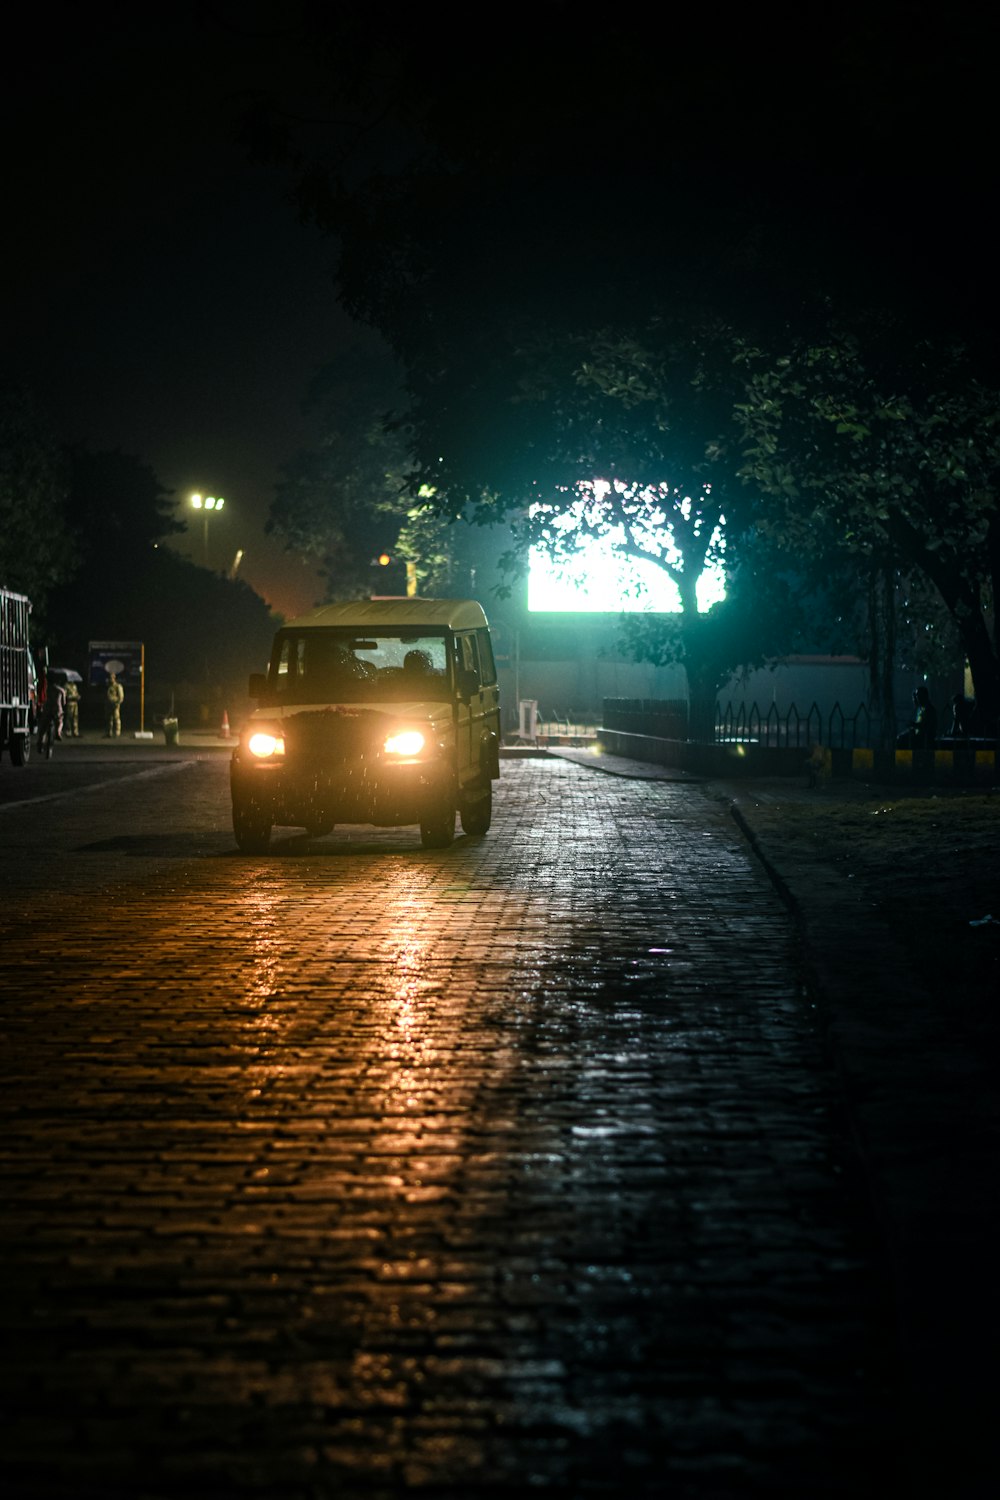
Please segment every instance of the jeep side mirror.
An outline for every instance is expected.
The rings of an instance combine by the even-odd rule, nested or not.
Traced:
[[[248,693],[250,698],[260,699],[266,694],[267,680],[266,674],[257,672],[250,674]]]
[[[481,684],[478,671],[474,668],[461,668],[458,674],[458,687],[459,695],[462,699],[466,700],[480,691]]]

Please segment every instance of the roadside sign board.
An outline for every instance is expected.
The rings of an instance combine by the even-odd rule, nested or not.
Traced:
[[[90,641],[88,645],[89,671],[89,686],[102,687],[107,684],[108,676],[113,672],[126,689],[130,686],[140,691],[143,686],[143,643],[118,641]]]

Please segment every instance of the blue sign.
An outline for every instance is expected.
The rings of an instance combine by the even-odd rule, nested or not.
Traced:
[[[105,687],[112,672],[124,687],[142,688],[144,648],[142,642],[92,641],[88,643],[89,665],[89,686],[94,687]]]

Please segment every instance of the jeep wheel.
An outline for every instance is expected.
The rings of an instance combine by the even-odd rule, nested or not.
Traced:
[[[468,836],[482,836],[490,829],[492,814],[492,783],[487,781],[484,789],[476,789],[471,796],[464,798],[460,807],[460,814],[462,829]]]
[[[23,766],[28,762],[32,748],[30,734],[13,734],[10,739],[9,748],[11,763],[15,766]]]
[[[453,803],[434,809],[420,821],[420,830],[422,845],[426,848],[446,848],[454,842],[455,812]]]
[[[257,854],[266,852],[269,847],[272,823],[269,812],[255,800],[234,795],[232,805],[232,817],[234,834],[238,848],[244,853]]]

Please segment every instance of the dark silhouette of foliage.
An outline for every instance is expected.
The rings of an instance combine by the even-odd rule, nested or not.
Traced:
[[[156,686],[162,699],[166,684],[196,685],[199,692],[211,698],[239,683],[245,690],[246,675],[266,662],[274,621],[265,602],[248,586],[195,566],[161,543],[184,529],[173,513],[169,494],[149,466],[136,457],[119,452],[95,453],[78,446],[67,454],[66,524],[73,541],[74,573],[50,598],[44,638],[51,659],[84,668],[90,639],[139,640],[146,646],[147,684]]]
[[[749,371],[725,366],[749,347],[776,359],[790,341],[816,346],[824,340],[830,306],[894,310],[881,357],[906,361],[917,319],[924,334],[961,329],[982,375],[994,355],[984,310],[994,296],[989,203],[957,146],[987,124],[982,95],[966,88],[950,112],[927,109],[928,79],[974,77],[981,65],[980,23],[936,20],[903,30],[888,15],[871,14],[862,32],[834,27],[809,68],[787,67],[786,50],[756,12],[709,18],[624,9],[602,19],[600,27],[572,24],[559,4],[509,12],[485,49],[475,43],[475,65],[441,68],[441,26],[413,8],[368,16],[310,7],[281,8],[288,56],[309,56],[296,96],[258,93],[246,117],[246,140],[292,169],[301,213],[337,236],[337,281],[344,306],[386,340],[404,369],[410,488],[442,516],[506,517],[530,539],[533,503],[574,502],[579,480],[664,483],[703,507],[724,503],[733,608],[745,582],[781,573],[779,562],[764,563],[765,545],[786,546],[800,523],[809,531],[810,568],[827,545],[825,572],[888,560],[810,521],[795,498],[743,463],[734,406],[754,404],[760,391],[740,392]],[[930,548],[895,509],[892,563],[930,576],[968,635],[972,604],[958,557],[961,531]],[[741,652],[756,652],[747,630],[711,626],[688,609],[683,657],[700,680],[697,651],[712,659],[727,637]],[[690,596],[707,513],[674,580]],[[961,236],[952,216],[926,213],[936,197],[962,202]],[[786,459],[823,477],[807,445]],[[958,441],[965,419],[954,404],[941,412]]]
[[[887,360],[876,330],[863,335],[836,329],[821,344],[792,339],[780,359],[769,352],[748,356],[751,377],[741,413],[746,435],[745,475],[769,497],[762,524],[780,547],[795,555],[854,557],[875,577],[886,579],[905,616],[919,603],[932,620],[944,608],[969,663],[983,722],[995,724],[1000,713],[1000,665],[995,608],[1000,566],[1000,392],[978,380],[961,354],[922,342],[904,360],[895,353]],[[937,608],[927,598],[927,583],[937,597]]]
[[[377,590],[380,578],[378,556],[387,553],[398,557],[398,537],[411,504],[407,491],[409,461],[405,436],[393,428],[392,417],[405,402],[398,372],[388,355],[360,346],[349,349],[330,362],[314,379],[304,405],[322,424],[322,442],[317,450],[299,453],[284,466],[271,506],[266,530],[283,540],[287,548],[316,559],[328,600],[356,598]]]
[[[112,578],[163,540],[186,529],[174,514],[171,493],[162,485],[150,467],[139,458],[119,451],[93,453],[82,444],[68,450],[68,471],[67,516],[81,561],[95,582],[106,574]]]
[[[200,702],[244,702],[249,672],[265,669],[277,620],[263,599],[246,584],[203,569],[166,547],[151,548],[107,580],[104,589],[96,592],[87,581],[80,589],[63,592],[53,606],[51,630],[46,640],[50,659],[85,670],[89,640],[141,641],[144,645],[150,714],[166,712],[171,690]]]
[[[496,557],[501,544],[469,516],[452,517],[436,504],[436,491],[413,492],[407,402],[399,369],[385,353],[355,346],[328,363],[312,383],[305,407],[320,420],[323,436],[320,448],[298,454],[285,465],[272,502],[267,528],[293,550],[318,559],[328,601],[405,591],[409,564],[420,593],[450,595],[496,587],[498,581]],[[385,554],[390,558],[385,567],[377,560]]]
[[[40,416],[29,394],[12,385],[0,391],[0,581],[32,598],[34,638],[53,660],[85,672],[90,639],[140,640],[146,647],[147,682],[163,701],[173,684],[199,699],[243,698],[248,672],[265,666],[276,621],[265,603],[248,585],[200,569],[160,543],[185,528],[174,516],[169,493],[142,460],[120,452],[94,453],[82,445],[66,450]]]
[[[43,624],[50,595],[68,581],[77,563],[66,512],[67,470],[59,443],[28,392],[14,385],[0,386],[0,580],[5,586],[28,595],[33,602],[36,627]]]

